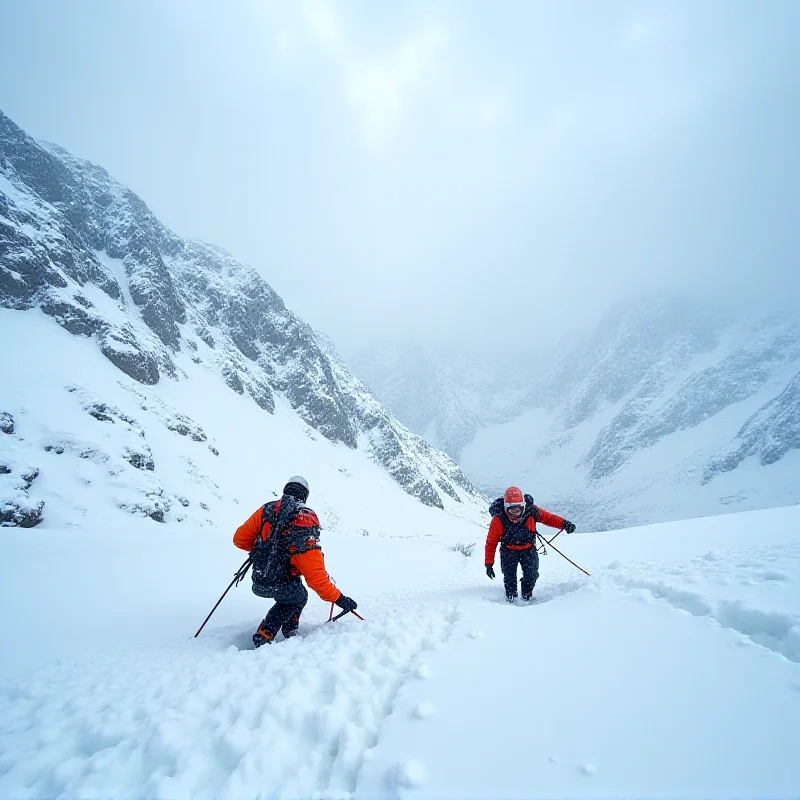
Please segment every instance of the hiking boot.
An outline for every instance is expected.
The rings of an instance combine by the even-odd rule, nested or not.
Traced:
[[[508,603],[515,603],[517,596],[516,594],[506,594],[506,599]]]
[[[530,601],[532,598],[532,590],[528,590],[530,591],[523,591],[521,596],[524,601]]]
[[[288,621],[283,624],[281,628],[284,638],[290,638],[296,635],[297,636],[300,618],[300,614],[295,614]]]
[[[274,635],[262,627],[259,627],[256,633],[252,637],[254,645],[257,648],[265,644],[271,644],[274,638]]]

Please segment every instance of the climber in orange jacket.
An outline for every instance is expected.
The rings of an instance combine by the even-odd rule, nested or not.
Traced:
[[[235,531],[233,541],[236,546],[251,553],[253,560],[253,592],[261,597],[272,598],[276,601],[252,637],[255,647],[272,642],[280,629],[286,639],[297,633],[300,617],[308,599],[308,593],[301,579],[325,601],[335,603],[345,611],[354,611],[358,604],[335,587],[326,571],[323,554],[319,544],[319,520],[315,512],[305,505],[309,492],[308,483],[301,476],[294,476],[286,483],[280,500],[271,502],[254,512],[248,520]]]
[[[485,546],[485,564],[487,577],[495,579],[494,565],[496,548],[500,544],[500,556],[507,601],[514,603],[517,597],[517,569],[522,566],[521,592],[523,600],[530,600],[539,574],[539,556],[536,543],[536,522],[571,533],[575,531],[575,525],[566,519],[535,506],[531,496],[523,493],[518,487],[512,486],[507,489],[503,496],[492,503],[489,510],[492,515]]]

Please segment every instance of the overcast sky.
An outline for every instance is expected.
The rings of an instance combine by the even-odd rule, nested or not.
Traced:
[[[615,300],[644,289],[693,288],[744,297],[800,292],[800,0],[655,2],[632,0],[430,2],[207,2],[203,0],[4,1],[0,6],[0,107],[26,130],[100,164],[139,194],[175,232],[217,243],[259,270],[293,310],[334,339],[347,354],[378,338],[423,337],[509,347],[547,340],[561,325],[584,325]]]

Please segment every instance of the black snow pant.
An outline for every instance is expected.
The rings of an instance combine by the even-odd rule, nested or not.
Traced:
[[[500,546],[500,562],[504,580],[506,595],[510,597],[516,597],[518,593],[517,574],[520,564],[522,568],[521,590],[523,597],[530,597],[539,575],[539,555],[535,546],[524,550],[511,550]]]
[[[299,575],[289,581],[276,592],[275,603],[262,622],[253,638],[256,646],[271,641],[276,637],[279,630],[283,633],[284,637],[289,638],[297,633],[301,615],[308,600],[308,593]]]

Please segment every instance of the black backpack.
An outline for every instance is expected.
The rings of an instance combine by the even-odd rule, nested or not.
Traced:
[[[253,561],[252,576],[253,585],[252,590],[257,596],[271,598],[291,579],[289,547],[292,543],[292,538],[283,535],[287,526],[291,525],[301,505],[292,497],[285,495],[281,498],[279,512],[275,513],[275,501],[265,504],[262,510],[261,527],[253,549],[251,553]],[[267,522],[271,523],[273,529],[265,542],[261,535]]]

